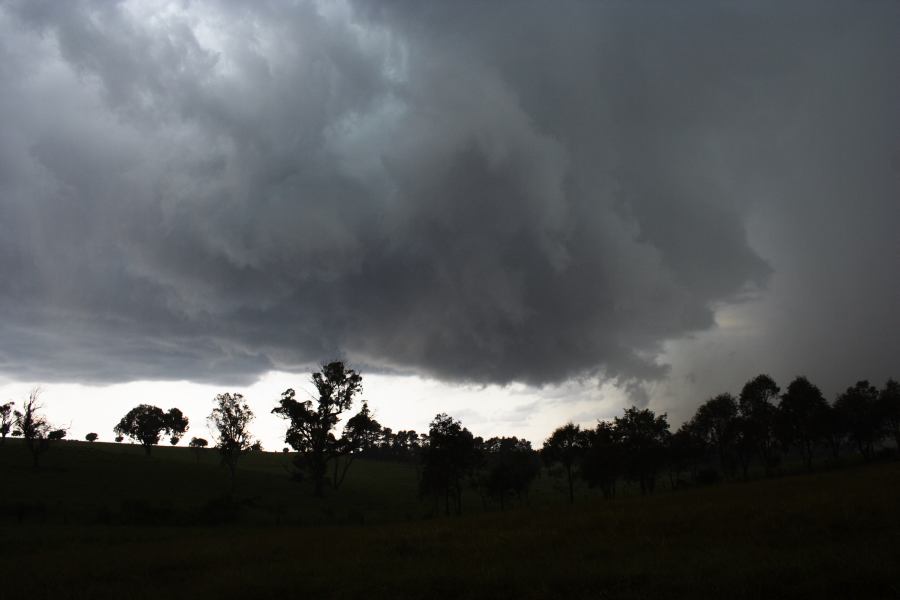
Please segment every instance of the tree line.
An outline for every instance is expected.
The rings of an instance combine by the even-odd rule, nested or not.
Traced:
[[[722,478],[747,477],[754,463],[768,476],[776,472],[787,454],[795,451],[807,470],[812,470],[818,456],[835,462],[847,450],[857,451],[865,461],[872,460],[879,445],[888,439],[900,448],[900,385],[891,378],[880,390],[866,381],[860,381],[839,394],[832,404],[827,401],[819,388],[804,377],[794,378],[783,392],[770,376],[761,373],[746,383],[737,397],[727,393],[717,395],[701,404],[691,419],[672,433],[665,414],[657,415],[651,410],[632,407],[611,421],[599,421],[593,429],[584,429],[571,423],[556,429],[543,445],[544,459],[559,466],[567,482],[570,501],[574,501],[574,482],[581,478],[588,486],[600,488],[606,498],[614,497],[619,481],[633,482],[643,494],[653,493],[660,473],[668,471],[673,488],[694,483],[712,482]]]
[[[612,420],[601,420],[591,429],[568,423],[554,430],[538,451],[528,441],[514,437],[477,438],[457,420],[441,412],[432,420],[426,433],[382,427],[365,402],[338,433],[337,426],[362,390],[362,376],[339,360],[326,364],[310,378],[316,393],[303,401],[292,388],[285,390],[271,412],[287,421],[285,443],[293,450],[291,476],[295,481],[311,481],[314,495],[323,496],[326,489],[339,489],[356,457],[411,461],[417,468],[420,494],[434,503],[435,511],[462,513],[464,489],[475,489],[483,504],[504,508],[511,502],[524,502],[543,465],[560,480],[568,500],[574,503],[578,481],[612,499],[623,482],[631,483],[643,494],[653,493],[662,474],[668,473],[671,488],[747,476],[755,464],[768,476],[776,472],[787,454],[794,452],[809,471],[822,456],[834,461],[850,449],[866,460],[871,460],[886,438],[900,448],[900,385],[892,378],[880,389],[861,380],[828,403],[819,388],[804,377],[794,378],[783,392],[769,375],[760,374],[746,383],[737,397],[723,393],[703,402],[692,417],[672,433],[666,414],[657,415],[652,409],[631,407]],[[217,394],[208,420],[213,436],[212,444],[228,472],[232,492],[240,456],[262,448],[249,432],[254,415],[240,393]],[[164,436],[175,446],[189,429],[189,421],[178,408],[164,409],[142,403],[129,411],[114,428],[117,443],[129,438],[141,444],[148,455]],[[0,406],[0,441],[10,433],[23,437],[36,469],[51,440],[64,438],[66,430],[52,427],[42,415],[38,390],[33,390],[19,412],[9,403]],[[199,455],[211,442],[196,436],[188,444]],[[97,433],[89,433],[85,439],[95,441]]]

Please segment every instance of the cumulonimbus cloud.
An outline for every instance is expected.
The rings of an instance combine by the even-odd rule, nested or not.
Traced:
[[[414,371],[455,381],[545,383],[593,372],[632,379],[656,378],[665,368],[656,360],[662,343],[713,326],[713,307],[764,287],[771,268],[747,243],[746,204],[733,187],[730,145],[753,141],[770,118],[749,91],[776,58],[729,34],[749,30],[735,15],[719,14],[724,32],[687,19],[685,36],[668,34],[657,13],[647,20],[624,5],[524,5],[501,7],[299,3],[205,3],[7,2],[0,6],[0,109],[5,127],[0,143],[0,294],[0,369],[11,377],[108,381],[153,377],[242,382],[272,368],[291,369],[338,355],[374,367]],[[726,58],[706,54],[720,44]]]

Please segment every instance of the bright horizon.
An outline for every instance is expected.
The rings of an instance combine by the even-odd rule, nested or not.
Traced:
[[[414,376],[363,375],[363,393],[355,400],[353,409],[342,416],[342,422],[357,412],[365,399],[381,425],[395,430],[413,429],[420,433],[427,433],[429,423],[437,412],[445,412],[458,419],[475,434],[485,438],[503,435],[526,437],[537,449],[552,429],[574,417],[579,423],[588,424],[599,418],[612,418],[624,396],[612,386],[577,385],[541,390],[521,385],[483,387],[451,385]],[[228,392],[242,393],[256,416],[250,430],[268,451],[281,451],[287,423],[270,412],[286,388],[293,387],[300,397],[313,390],[307,376],[271,371],[251,386],[227,387],[185,382],[150,381],[94,386],[75,384],[40,384],[45,413],[55,426],[69,428],[66,439],[83,440],[88,432],[98,432],[100,441],[113,442],[113,427],[130,408],[144,402],[165,409],[179,407],[190,420],[190,428],[178,445],[184,447],[193,435],[212,440],[206,421],[216,394]],[[0,383],[0,399],[15,401],[18,406],[34,385],[30,382]],[[563,405],[559,401],[561,393],[567,399]],[[159,445],[169,445],[164,438]],[[573,405],[579,412],[572,415]]]

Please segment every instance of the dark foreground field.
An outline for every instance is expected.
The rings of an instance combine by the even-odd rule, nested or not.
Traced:
[[[47,453],[47,467],[36,474],[21,465],[19,451],[12,444],[0,449],[3,518],[0,524],[0,598],[512,598],[900,598],[900,463],[890,463],[660,494],[649,498],[630,496],[609,503],[584,495],[573,508],[551,501],[552,488],[545,476],[530,506],[504,512],[480,512],[453,518],[423,518],[429,508],[415,500],[414,467],[366,462],[355,465],[355,479],[325,502],[312,501],[304,487],[286,480],[278,454],[264,454],[248,462],[237,494],[244,508],[238,521],[214,526],[204,522],[215,504],[207,499],[225,482],[210,453],[198,464],[188,450],[167,449],[148,461],[135,448],[67,443]]]

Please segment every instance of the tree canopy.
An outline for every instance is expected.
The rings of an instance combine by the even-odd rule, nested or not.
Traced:
[[[147,455],[151,454],[152,446],[158,444],[163,434],[173,437],[180,438],[189,428],[188,420],[179,409],[173,408],[165,413],[161,408],[146,404],[140,404],[129,411],[113,429],[116,434],[133,439],[143,446]]]
[[[234,488],[236,466],[241,455],[248,451],[252,444],[252,437],[249,432],[249,424],[254,419],[254,415],[247,403],[243,401],[243,395],[238,393],[226,393],[217,395],[214,401],[215,405],[208,418],[214,438],[215,445],[222,458],[222,462],[229,470],[232,492]],[[204,446],[206,441],[195,437],[197,449]]]
[[[475,468],[478,459],[474,436],[463,424],[444,413],[435,416],[429,427],[428,442],[423,451],[423,468],[420,484],[420,490],[423,495],[430,495],[437,502],[443,497],[445,506],[445,513],[449,515],[452,507],[458,515],[462,512],[462,494],[464,478]]]
[[[342,361],[335,361],[322,366],[321,370],[312,374],[311,380],[319,396],[313,400],[300,401],[296,399],[296,392],[291,387],[282,393],[278,406],[271,411],[289,422],[284,441],[298,452],[295,475],[299,480],[306,473],[312,478],[316,496],[323,496],[329,461],[348,453],[350,446],[346,440],[336,438],[332,432],[338,422],[340,415],[351,408],[355,396],[362,391],[362,378],[355,370],[347,368]]]
[[[556,429],[544,443],[542,449],[542,458],[549,464],[557,463],[561,465],[566,478],[570,503],[574,503],[574,493],[575,481],[578,475],[578,465],[586,449],[588,440],[579,426],[570,422],[563,426]]]

